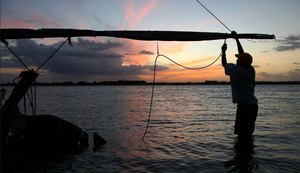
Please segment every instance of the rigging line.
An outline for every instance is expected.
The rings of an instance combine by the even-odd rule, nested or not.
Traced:
[[[226,29],[230,32],[232,32],[221,20],[217,17],[208,9],[198,0],[195,0],[205,9],[216,19],[226,28],[228,28]]]
[[[159,44],[157,39],[157,56],[159,53]]]
[[[157,54],[156,59],[155,57],[154,69],[153,76],[152,89],[151,93],[150,106],[149,111],[147,124],[146,129],[142,138],[142,141],[144,141],[144,139],[148,131],[148,130],[150,123],[151,116],[152,110],[153,100],[154,94],[155,82],[156,74],[157,60],[160,55],[161,54]]]
[[[7,48],[19,61],[27,70],[30,70],[28,67],[16,54],[8,45],[9,44],[7,44],[3,42],[3,43]]]
[[[206,68],[212,65],[221,57],[222,53],[222,51],[217,58],[211,63],[205,66],[196,68],[192,68],[184,66],[180,64],[168,57],[162,54],[160,54],[158,53],[155,59],[154,67],[153,78],[152,87],[151,96],[149,112],[147,124],[146,129],[142,138],[142,141],[144,141],[144,139],[148,131],[148,130],[150,123],[151,116],[152,110],[153,101],[154,95],[155,81],[156,77],[157,61],[159,57],[163,57],[167,59],[177,65],[183,68],[191,70],[198,70]]]
[[[35,115],[35,112],[33,102],[33,97],[32,99],[28,92],[26,92],[27,97],[29,102],[29,104],[31,108],[33,115]],[[26,97],[25,95],[24,97]]]
[[[2,77],[2,58],[0,58],[0,81]],[[0,102],[0,104],[1,104],[1,103]]]
[[[26,96],[23,97],[24,110],[24,114],[27,115],[26,101]]]
[[[45,60],[36,70],[36,72],[42,68],[50,59],[54,56],[65,43],[71,39],[69,38],[67,38],[53,53],[48,57],[49,58]]]
[[[35,94],[33,90],[34,89],[34,85],[36,84],[33,83],[30,88],[30,94],[31,98],[29,99],[31,102],[30,101],[33,115],[36,115],[36,111],[35,109],[36,105],[35,107],[36,101],[35,103],[35,98],[34,94]]]
[[[176,62],[170,58],[164,55],[160,54],[158,55],[161,56],[167,59],[177,65],[183,68],[190,70],[198,70],[206,68],[212,65],[218,60],[221,55],[221,54],[211,63],[205,66],[201,67],[188,67],[180,64]]]
[[[35,112],[35,116],[37,112],[37,108],[36,95],[36,88],[37,84],[35,81],[34,86],[34,105],[35,109],[34,107]]]

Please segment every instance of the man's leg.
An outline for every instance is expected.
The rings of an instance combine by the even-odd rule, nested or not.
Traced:
[[[253,105],[245,104],[238,104],[237,107],[236,117],[235,124],[235,128],[234,133],[240,136],[246,136],[244,137],[252,136],[252,134],[254,131],[256,118],[257,116],[258,108],[257,104]]]

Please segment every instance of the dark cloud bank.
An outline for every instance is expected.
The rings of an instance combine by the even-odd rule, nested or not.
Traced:
[[[265,72],[261,72],[256,75],[263,77],[265,80],[266,81],[300,81],[300,69],[293,69],[285,73],[279,74],[274,74]]]
[[[69,77],[74,81],[77,76],[77,80],[84,80],[88,79],[93,80],[93,78],[101,76],[106,80],[119,78],[120,79],[125,77],[129,79],[138,79],[137,75],[145,74],[153,70],[153,66],[137,65],[130,65],[126,66],[122,65],[124,56],[113,51],[114,48],[122,47],[121,43],[109,41],[105,42],[97,42],[81,39],[79,38],[77,42],[72,42],[72,46],[65,44],[53,58],[45,65],[44,69],[48,71],[50,75],[58,77],[60,76]],[[61,43],[56,43],[52,45],[37,44],[34,40],[19,40],[10,46],[21,59],[29,66],[38,67],[46,59],[50,56]],[[21,66],[17,59],[3,46],[1,46],[1,51],[2,63],[4,67],[19,67]],[[154,55],[149,51],[143,50],[139,52],[139,54]],[[157,70],[163,70],[168,69],[165,67],[161,67]]]
[[[278,51],[290,51],[295,50],[300,48],[300,35],[291,35],[286,37],[282,39],[280,39],[278,40],[279,46],[275,47],[274,49]]]
[[[281,74],[272,74],[265,72],[258,73],[258,75],[259,75],[269,80],[276,81],[282,80],[287,81],[300,81],[300,71],[299,67],[298,67],[300,63],[298,62],[293,62],[293,66],[294,64],[296,67],[295,69],[291,69],[291,70],[285,73]],[[290,35],[281,39],[280,39],[277,41],[279,45],[278,46],[273,49],[280,52],[283,51],[293,51],[299,49],[300,49],[300,34],[298,35]]]

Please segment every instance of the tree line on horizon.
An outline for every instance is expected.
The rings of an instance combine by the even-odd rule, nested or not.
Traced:
[[[150,82],[147,82],[143,80],[119,80],[117,81],[102,81],[96,82],[98,81],[90,82],[83,81],[75,82],[71,81],[59,82],[36,82],[35,85],[42,86],[78,86],[99,85],[151,85],[154,83]],[[211,80],[207,80],[203,82],[157,82],[154,84],[158,85],[229,85],[230,83],[231,82],[223,81]],[[271,85],[282,84],[300,84],[300,81],[256,81],[256,84],[267,84]],[[1,86],[13,86],[17,83],[2,83]]]

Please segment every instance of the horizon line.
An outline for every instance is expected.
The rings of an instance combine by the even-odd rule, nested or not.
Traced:
[[[37,82],[33,85],[44,86],[80,86],[107,85],[153,85],[153,83],[154,82],[147,82],[144,80],[117,80],[115,81],[96,81],[92,82],[80,81],[76,82],[72,81],[56,82]],[[155,82],[154,84],[159,85],[229,85],[231,81],[225,81],[209,80],[205,80],[207,81],[199,82]],[[271,84],[269,85],[276,84],[300,84],[300,81],[255,81],[255,84]],[[13,86],[17,84],[9,82],[7,83],[0,83],[0,86]]]

